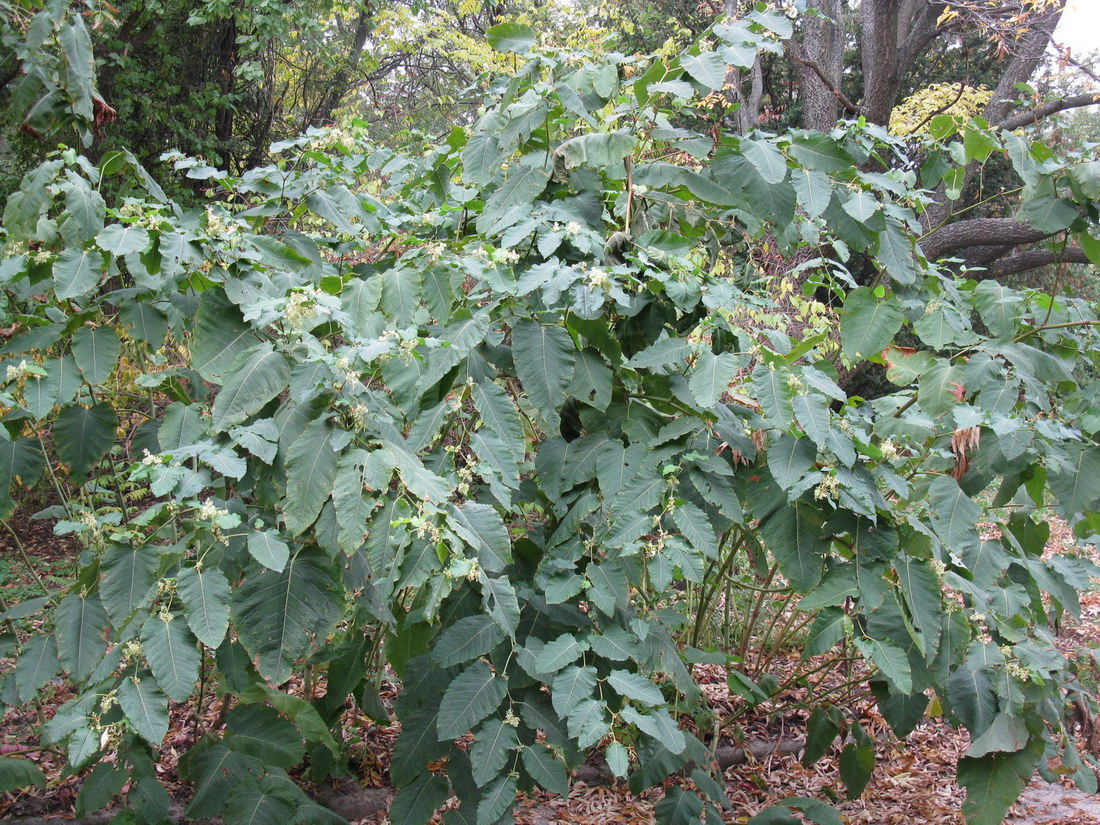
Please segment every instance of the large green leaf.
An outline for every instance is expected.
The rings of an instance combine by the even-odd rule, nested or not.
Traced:
[[[952,551],[957,553],[975,547],[980,541],[977,532],[977,525],[982,515],[982,510],[959,486],[952,476],[942,475],[936,478],[929,487],[930,507],[929,517],[936,532],[947,547]]]
[[[477,228],[479,232],[488,233],[514,209],[528,205],[543,192],[550,178],[550,172],[541,166],[535,165],[536,159],[524,160],[514,165],[511,174],[487,200],[481,214],[477,220]],[[540,160],[545,158],[544,153],[537,153],[536,158]]]
[[[597,684],[595,670],[590,667],[570,666],[559,673],[553,680],[551,687],[551,696],[554,709],[560,717],[564,718],[583,700],[591,696]]]
[[[506,774],[499,777],[486,788],[478,805],[477,814],[477,825],[491,825],[500,821],[507,814],[514,804],[517,787],[517,780],[512,776]]]
[[[281,573],[268,570],[251,573],[235,591],[232,605],[234,621],[242,644],[256,660],[259,673],[273,683],[280,684],[290,678],[294,662],[307,654],[314,639],[321,641],[340,616],[342,600],[337,594],[338,578],[330,560],[320,552],[309,548],[302,548],[294,555]]]
[[[912,692],[913,683],[910,663],[904,651],[896,644],[888,640],[855,635],[852,639],[860,652],[878,667],[897,693],[908,694]]]
[[[1056,472],[1051,472],[1049,478],[1050,488],[1058,498],[1059,509],[1066,518],[1071,518],[1088,510],[1094,510],[1100,497],[1100,448],[1076,444],[1072,444],[1065,447],[1067,466],[1059,466]]]
[[[167,318],[163,312],[147,302],[134,302],[123,307],[120,313],[120,321],[131,328],[131,336],[148,344],[151,350],[157,350],[163,342],[168,328]]]
[[[975,738],[984,733],[993,722],[997,714],[998,704],[992,683],[986,671],[976,663],[968,661],[956,670],[947,682],[947,694],[954,712]]]
[[[544,420],[552,427],[556,427],[559,420],[559,410],[565,400],[565,391],[573,371],[576,353],[571,339],[565,329],[559,326],[524,320],[517,323],[512,332],[512,347],[516,371],[524,390]]]
[[[516,462],[521,462],[525,456],[525,446],[524,435],[518,412],[511,398],[505,390],[497,384],[484,380],[473,387],[473,398],[475,406],[485,425],[508,449]]]
[[[511,544],[506,527],[500,514],[491,506],[474,502],[465,502],[460,505],[449,505],[447,509],[449,517],[448,523],[451,528],[478,553],[478,557],[482,567],[489,572],[496,573],[502,571],[511,559]]]
[[[122,627],[126,621],[146,600],[153,586],[160,559],[159,555],[147,546],[132,547],[123,545],[112,545],[106,551],[102,565],[103,573],[100,589],[100,596],[114,627]]]
[[[828,206],[832,197],[832,187],[828,176],[821,172],[809,169],[799,168],[792,173],[792,181],[796,192],[799,205],[805,210],[810,218],[815,218],[822,214]]]
[[[915,283],[919,274],[914,255],[913,243],[893,220],[888,220],[885,229],[878,235],[876,253],[880,263],[887,274],[895,281],[903,285],[909,285]]]
[[[45,376],[28,376],[25,382],[23,391],[24,405],[34,419],[41,419],[50,413],[58,402],[59,380],[53,373],[59,371],[61,362],[57,359],[48,359],[40,365],[46,372]],[[79,388],[79,379],[73,393]],[[74,365],[70,355],[67,359]],[[75,366],[71,372],[76,373]],[[66,402],[72,398],[71,394]]]
[[[436,810],[447,799],[448,787],[447,780],[424,771],[414,781],[399,790],[392,802],[388,814],[389,821],[395,825],[425,825],[432,817]]]
[[[139,735],[155,748],[159,748],[168,730],[168,701],[151,679],[140,680],[125,678],[120,682],[118,698],[121,709]]]
[[[37,691],[56,675],[59,667],[56,643],[52,635],[39,634],[31,637],[19,656],[14,676],[17,698],[20,703],[28,702],[35,697]]]
[[[0,757],[0,792],[5,793],[33,786],[40,787],[45,787],[46,777],[38,767],[29,759],[9,757]]]
[[[901,328],[904,317],[901,309],[893,298],[878,299],[869,287],[861,287],[848,294],[842,309],[840,329],[844,354],[850,358],[859,359],[875,356],[891,343],[894,336]]]
[[[223,432],[254,414],[286,388],[290,377],[290,366],[282,354],[273,350],[269,344],[263,343],[245,351],[229,370],[222,388],[211,408],[213,432]]]
[[[432,659],[439,667],[446,667],[462,664],[490,652],[500,642],[504,639],[504,633],[495,620],[491,616],[481,614],[463,618],[443,631],[433,644],[431,653]]]
[[[60,186],[64,190],[67,214],[61,225],[63,235],[68,242],[76,241],[81,245],[99,232],[103,227],[106,205],[102,196],[82,180],[73,176]]]
[[[696,793],[686,792],[680,788],[673,786],[667,790],[663,798],[656,804],[654,813],[657,825],[693,825],[699,821],[703,808],[703,802]],[[759,825],[754,820],[753,825]]]
[[[822,535],[822,521],[820,515],[812,508],[800,501],[780,508],[762,523],[761,532],[765,542],[774,555],[783,574],[798,592],[808,592],[820,582],[824,569],[824,555],[828,546]]]
[[[715,91],[722,89],[726,82],[727,66],[725,60],[718,52],[708,51],[697,55],[683,54],[680,59],[680,65],[691,77],[705,87]]]
[[[762,179],[769,184],[776,184],[780,182],[786,177],[787,167],[786,159],[782,154],[771,142],[764,140],[755,140],[748,138],[741,138],[739,145],[745,157],[754,167]],[[820,207],[818,213],[824,209],[828,202],[828,196]],[[827,180],[819,173],[815,173],[825,180],[827,185]]]
[[[790,154],[801,164],[810,169],[828,173],[843,172],[852,169],[856,164],[835,138],[819,132],[805,131],[797,134],[790,144]]]
[[[206,424],[201,416],[199,405],[187,405],[176,402],[166,407],[161,420],[161,425],[157,433],[158,441],[161,451],[171,455],[198,442],[206,432]]]
[[[37,438],[27,437],[5,441],[0,439],[0,517],[8,517],[16,502],[11,498],[10,489],[13,482],[19,480],[26,486],[33,485],[39,478],[45,466],[45,458],[42,452],[41,445]]]
[[[229,622],[230,586],[223,572],[217,568],[203,569],[188,567],[180,570],[177,576],[177,590],[183,605],[188,624],[199,641],[211,648],[217,648],[225,638]]]
[[[793,391],[790,371],[785,368],[760,363],[754,369],[752,375],[752,385],[768,423],[780,431],[785,431],[794,419],[792,400]]]
[[[498,708],[507,693],[507,683],[494,675],[486,663],[479,661],[470,666],[451,682],[442,698],[437,723],[437,732],[440,740],[454,739],[464,734]]]
[[[260,530],[249,533],[247,543],[249,553],[254,559],[267,568],[276,572],[282,572],[290,555],[290,549],[277,530]]]
[[[524,766],[534,779],[544,788],[562,796],[567,796],[569,791],[569,781],[565,766],[546,746],[537,743],[526,746],[522,752],[522,757]]]
[[[506,765],[510,752],[516,749],[519,744],[516,729],[500,719],[490,718],[477,731],[470,752],[473,778],[478,787],[482,787],[494,779]]]
[[[130,775],[123,767],[104,762],[100,762],[85,779],[76,800],[76,814],[82,817],[106,807],[122,789]]]
[[[484,131],[470,136],[462,154],[463,170],[463,177],[474,185],[484,186],[490,182],[494,174],[499,167],[500,149],[495,136]]]
[[[437,732],[437,722],[438,714],[435,709],[419,708],[412,711],[403,713],[401,719],[401,729],[394,746],[390,768],[394,785],[401,788],[424,774],[424,766],[445,754],[449,746],[448,742],[439,740]],[[436,674],[444,673],[437,670]]]
[[[626,132],[604,134],[594,133],[570,138],[559,145],[556,151],[565,158],[567,165],[571,167],[585,165],[597,168],[606,168],[618,163],[633,151],[636,140],[634,136]]]
[[[132,224],[111,224],[101,231],[96,238],[97,245],[107,253],[116,257],[120,257],[145,250],[149,244],[150,236],[147,230],[140,226]]]
[[[160,688],[172,701],[183,702],[191,695],[199,676],[200,656],[194,638],[181,616],[152,614],[146,620],[142,629],[141,639],[146,658]]]
[[[98,284],[105,271],[103,253],[96,249],[86,249],[72,248],[64,251],[59,255],[53,266],[53,276],[55,295],[58,300],[80,299]]]
[[[108,616],[97,596],[81,597],[73,592],[61,602],[54,613],[59,658],[62,664],[76,680],[84,680],[99,663],[107,649],[105,634],[108,623]]]
[[[341,549],[350,555],[359,549],[367,539],[372,512],[379,502],[370,492],[385,488],[393,469],[364,450],[350,450],[338,456],[337,469],[333,484],[332,498],[339,527],[338,539]]]
[[[239,309],[229,301],[222,289],[204,291],[191,333],[191,365],[205,380],[221,383],[223,375],[241,354],[256,344],[258,340],[249,325],[245,323]]]
[[[677,754],[682,753],[686,746],[686,737],[664,706],[653,708],[650,713],[643,714],[629,707],[623,709],[620,714],[625,722],[634,724],[641,730],[662,744],[670,753]]]
[[[705,408],[712,407],[721,400],[739,366],[737,357],[729,353],[714,355],[710,350],[704,350],[698,357],[689,379],[689,387],[693,396],[699,405]]]
[[[77,365],[87,382],[93,386],[105,383],[113,373],[121,352],[121,345],[117,332],[111,327],[100,327],[94,328],[82,327],[74,333],[72,340],[72,353]]]
[[[259,759],[264,763],[286,769],[290,769],[301,762],[305,754],[301,734],[293,723],[281,717],[274,709],[261,705],[245,705],[236,707],[226,716],[226,726],[229,733],[229,741],[234,749]]]
[[[639,674],[621,670],[612,670],[607,677],[608,684],[619,694],[647,706],[657,706],[663,704],[664,700],[662,693],[650,680]]]
[[[291,820],[295,810],[294,806],[283,795],[269,792],[261,785],[251,782],[247,782],[232,787],[227,800],[224,819],[227,825],[284,825]]]
[[[920,633],[927,654],[933,654],[937,648],[941,628],[942,600],[942,592],[940,584],[929,562],[906,555],[899,555],[893,565],[898,578],[898,582],[916,628]]]
[[[486,39],[496,51],[526,54],[535,43],[535,33],[531,26],[519,23],[503,23],[490,27],[486,32]]]
[[[991,279],[981,281],[974,290],[974,300],[980,316],[991,333],[1000,338],[1009,338],[1016,333],[1018,314],[1023,304],[1023,298],[1013,290]]]
[[[70,477],[78,485],[85,480],[89,472],[114,444],[118,420],[113,408],[106,402],[101,402],[89,408],[76,404],[65,407],[58,416],[53,429],[55,447],[59,457],[69,468]]]
[[[1036,229],[1044,233],[1053,234],[1069,227],[1079,215],[1079,208],[1073,201],[1048,195],[1043,195],[1026,201],[1021,210],[1021,216]]]
[[[975,758],[966,757],[959,761],[957,769],[958,783],[967,790],[967,798],[963,809],[969,825],[1000,825],[1012,803],[1017,799],[1029,780],[1043,752],[1042,742],[1035,742],[1024,749],[1010,753],[997,753]]]

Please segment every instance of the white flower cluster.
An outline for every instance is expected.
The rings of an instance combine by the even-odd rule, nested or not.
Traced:
[[[840,482],[835,475],[827,474],[822,479],[815,488],[814,493],[815,500],[836,500],[838,496],[840,486]]]
[[[494,248],[490,253],[490,259],[493,263],[503,265],[511,265],[517,263],[520,257],[518,252],[511,249],[507,249]]]
[[[288,299],[284,315],[286,322],[291,329],[299,333],[304,332],[316,325],[322,314],[327,314],[327,309],[319,305],[319,300],[323,299],[324,295],[314,287],[308,286],[298,290],[293,291]]]
[[[206,211],[207,221],[207,235],[212,236],[216,236],[231,235],[237,232],[240,228],[238,224],[234,222],[227,222],[223,216],[212,208],[208,207]]]
[[[593,267],[589,270],[587,282],[590,287],[594,289],[599,289],[606,290],[611,284],[611,279],[609,274],[603,269],[599,267]]]
[[[370,409],[364,404],[360,403],[350,409],[354,431],[363,432],[368,428],[370,421]]]
[[[149,229],[158,229],[162,220],[155,211],[151,211],[139,202],[129,200],[117,210],[120,218],[130,219],[133,224]],[[208,216],[211,214],[208,208]]]
[[[158,466],[162,465],[164,463],[164,459],[161,455],[152,454],[147,448],[143,452],[142,465],[147,467]]]
[[[207,498],[198,509],[196,513],[197,518],[200,520],[213,522],[221,518],[230,516],[229,510],[219,508],[214,504],[212,499]]]
[[[24,358],[18,365],[8,365],[6,371],[6,380],[9,382],[21,380],[32,373],[30,366]]]

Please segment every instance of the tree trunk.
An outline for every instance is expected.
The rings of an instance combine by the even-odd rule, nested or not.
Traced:
[[[1048,110],[1039,107],[1032,113],[1024,113],[1025,123],[1016,124],[1008,117],[1019,94],[1015,88],[1015,84],[1028,81],[1040,62],[1063,12],[1065,0],[1058,0],[1057,5],[1033,21],[1031,29],[1016,46],[1014,55],[983,114],[987,121],[996,126],[1001,123],[1010,124],[1011,128],[1035,121],[1039,117],[1059,111],[1057,106]],[[921,217],[922,224],[931,234],[922,246],[937,248],[944,233],[953,231],[950,225],[938,230],[933,229],[944,225],[951,215],[955,205],[946,200],[942,183],[935,194],[937,202],[930,205]],[[971,164],[967,169],[965,181],[969,181],[977,164]],[[931,259],[939,257],[935,254],[928,254]]]
[[[373,14],[370,2],[364,2],[360,9],[350,50],[346,59],[330,83],[326,95],[310,117],[308,125],[320,127],[329,123],[333,113],[343,100],[349,90],[367,39],[373,27]]]
[[[1013,101],[1019,99],[1020,94],[1015,88],[1016,84],[1029,81],[1041,61],[1064,10],[1065,0],[1058,0],[1054,7],[1033,21],[1030,30],[1013,49],[1013,55],[1006,71],[1002,76],[984,113],[984,117],[991,123],[995,124],[1005,119],[1014,106]]]
[[[899,81],[898,63],[899,55],[899,15],[901,0],[863,0],[860,6],[862,25],[862,43],[861,54],[864,86],[861,107],[862,112],[870,122],[887,126],[898,93]]]
[[[845,41],[842,0],[810,0],[805,14],[801,44],[795,45],[794,62],[803,110],[802,124],[805,128],[828,131],[836,125],[839,113],[839,101],[835,91],[841,87]]]

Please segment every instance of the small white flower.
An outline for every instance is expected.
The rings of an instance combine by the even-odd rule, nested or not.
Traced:
[[[519,261],[519,253],[512,249],[507,250],[494,248],[490,254],[490,258],[493,263],[507,265],[514,264]]]
[[[579,222],[575,221],[571,221],[566,225],[565,232],[570,237],[575,237],[581,233],[583,228]]]
[[[6,378],[8,382],[20,380],[30,373],[27,362],[24,358],[18,365],[8,365],[6,372]]]
[[[589,273],[587,282],[589,286],[595,289],[606,289],[611,283],[611,279],[606,271],[599,267],[592,267]]]
[[[840,487],[840,483],[836,476],[832,475],[825,475],[815,488],[814,493],[815,500],[836,500]]]
[[[351,408],[351,412],[353,428],[359,432],[366,430],[369,425],[370,419],[370,409],[364,404],[361,403]]]

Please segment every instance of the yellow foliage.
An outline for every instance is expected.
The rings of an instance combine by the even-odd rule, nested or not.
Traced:
[[[940,83],[931,85],[919,90],[896,106],[891,114],[889,129],[893,135],[903,136],[927,130],[928,123],[934,116],[945,114],[963,122],[968,121],[979,114],[989,102],[993,92],[985,86],[975,87],[960,84]]]

